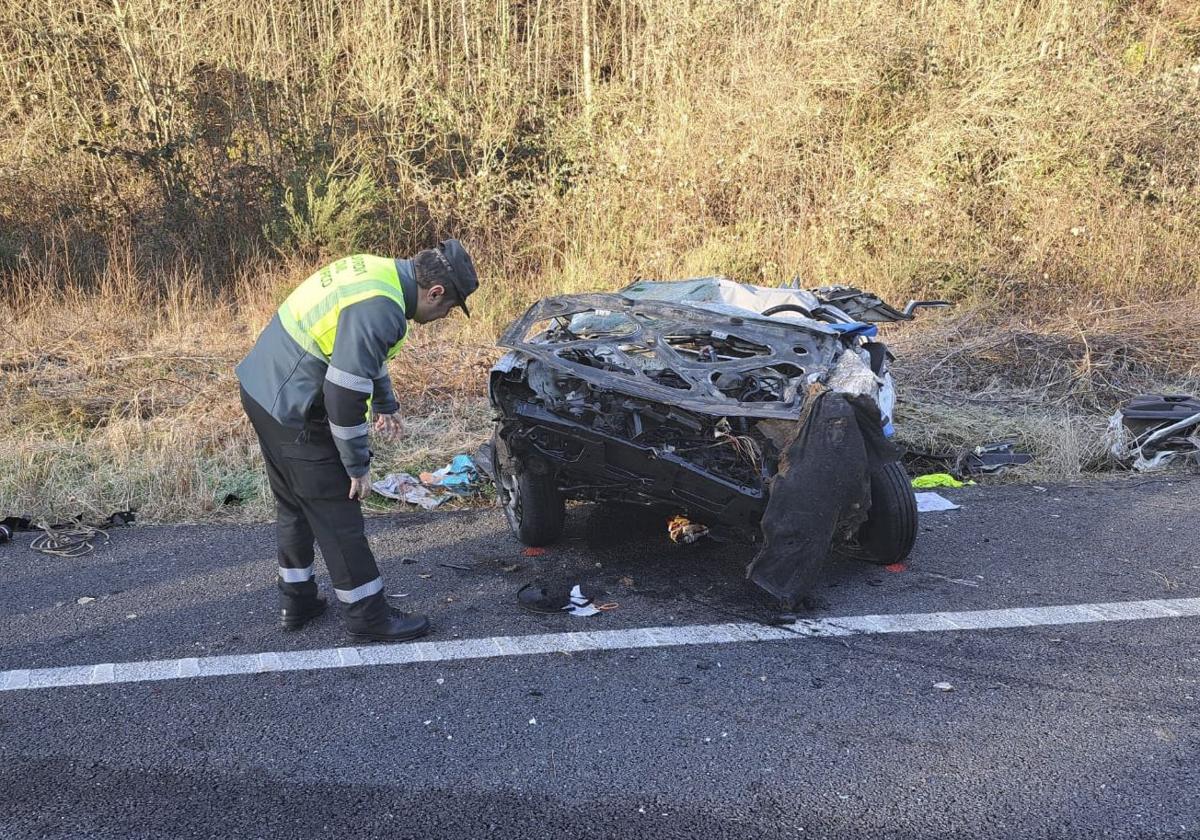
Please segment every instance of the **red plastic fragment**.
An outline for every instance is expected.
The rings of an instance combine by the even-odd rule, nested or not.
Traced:
[[[907,570],[907,566],[903,562],[899,562],[883,566],[883,567],[887,572],[898,573],[903,572]]]
[[[522,552],[525,557],[535,557],[544,555],[546,553],[546,549],[541,547],[528,547]]]

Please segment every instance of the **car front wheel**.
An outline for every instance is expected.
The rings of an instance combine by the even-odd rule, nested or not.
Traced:
[[[866,522],[859,529],[857,542],[865,560],[883,565],[902,562],[910,555],[916,539],[918,518],[915,496],[907,473],[900,463],[892,461],[871,475],[871,505]]]
[[[545,546],[556,542],[562,534],[565,520],[565,501],[552,475],[535,473],[527,468],[518,472],[498,462],[495,467],[497,496],[511,530],[520,542],[531,547]]]

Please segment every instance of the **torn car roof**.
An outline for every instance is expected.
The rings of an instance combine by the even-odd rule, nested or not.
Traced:
[[[729,382],[736,377],[767,377],[790,383],[826,373],[843,348],[836,330],[795,313],[795,318],[761,316],[759,311],[784,302],[807,308],[806,294],[797,290],[761,290],[716,278],[658,284],[642,280],[619,294],[588,294],[551,297],[538,302],[504,332],[499,344],[601,388],[614,388],[628,394],[710,414],[769,418],[795,418],[803,399],[794,384],[778,399],[751,403],[730,394]]]

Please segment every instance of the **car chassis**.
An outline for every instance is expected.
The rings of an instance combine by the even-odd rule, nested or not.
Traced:
[[[755,540],[808,404],[818,392],[829,391],[870,401],[874,436],[891,434],[894,399],[887,348],[875,339],[875,322],[909,320],[916,308],[944,303],[918,300],[899,312],[875,296],[842,286],[810,291],[745,286],[718,277],[668,282],[640,281],[617,293],[557,296],[538,301],[506,330],[498,344],[509,349],[492,370],[488,392],[498,420],[493,442],[498,496],[513,532],[526,544],[546,545],[560,536],[566,499],[657,505],[746,539]],[[906,480],[902,499],[876,500],[874,517],[912,517],[900,531],[901,544],[885,548],[878,560],[891,562],[909,551],[916,517]],[[852,546],[855,534],[843,534],[840,542]]]

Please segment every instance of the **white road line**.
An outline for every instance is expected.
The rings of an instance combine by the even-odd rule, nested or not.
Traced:
[[[24,690],[200,678],[226,675],[348,668],[559,653],[802,640],[817,637],[925,632],[948,632],[1189,617],[1200,617],[1200,598],[1191,598],[969,611],[849,616],[840,618],[802,619],[791,625],[775,627],[752,623],[654,627],[482,638],[248,654],[0,671],[0,691]]]

